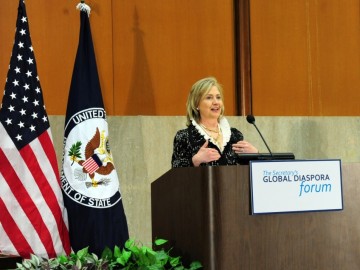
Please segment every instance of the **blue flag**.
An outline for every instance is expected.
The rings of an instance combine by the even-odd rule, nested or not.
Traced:
[[[116,245],[121,247],[129,237],[127,223],[119,187],[119,179],[114,166],[113,157],[109,147],[108,132],[108,126],[101,92],[88,15],[83,9],[80,13],[81,24],[78,49],[74,67],[68,101],[65,124],[64,137],[63,165],[61,176],[61,180],[65,203],[68,213],[70,240],[72,248],[75,252],[85,247],[89,247],[89,251],[100,255],[105,247],[112,248]]]

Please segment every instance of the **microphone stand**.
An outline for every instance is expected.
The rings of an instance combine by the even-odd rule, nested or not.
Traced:
[[[260,131],[256,125],[255,122],[250,123],[253,124],[256,129],[261,137],[270,154],[271,157],[273,157],[273,155],[270,149],[265,140]]]

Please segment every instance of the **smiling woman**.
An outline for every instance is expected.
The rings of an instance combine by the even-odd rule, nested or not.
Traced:
[[[174,139],[174,145],[172,159],[172,167],[208,166],[225,165],[235,165],[239,162],[237,153],[255,153],[259,151],[253,145],[248,142],[243,140],[243,134],[238,130],[230,126],[224,115],[223,91],[221,86],[214,77],[209,77],[197,81],[192,87],[189,94],[187,102],[187,128],[177,132]]]

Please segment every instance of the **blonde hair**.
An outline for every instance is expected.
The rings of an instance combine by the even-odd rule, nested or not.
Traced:
[[[186,125],[189,126],[191,123],[191,119],[193,119],[198,123],[199,123],[201,118],[200,113],[198,109],[199,104],[203,96],[207,94],[213,86],[217,87],[220,93],[221,99],[224,100],[222,86],[220,85],[215,77],[207,77],[195,82],[191,89],[189,94],[188,97],[186,105],[187,111],[187,121]],[[224,102],[221,108],[221,112],[220,116],[218,120],[224,115]]]

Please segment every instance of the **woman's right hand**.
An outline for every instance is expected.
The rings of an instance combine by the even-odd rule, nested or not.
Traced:
[[[217,149],[212,148],[208,148],[208,140],[206,140],[197,153],[192,157],[192,161],[195,167],[197,167],[202,163],[206,163],[214,161],[219,159],[220,158],[220,154]]]

